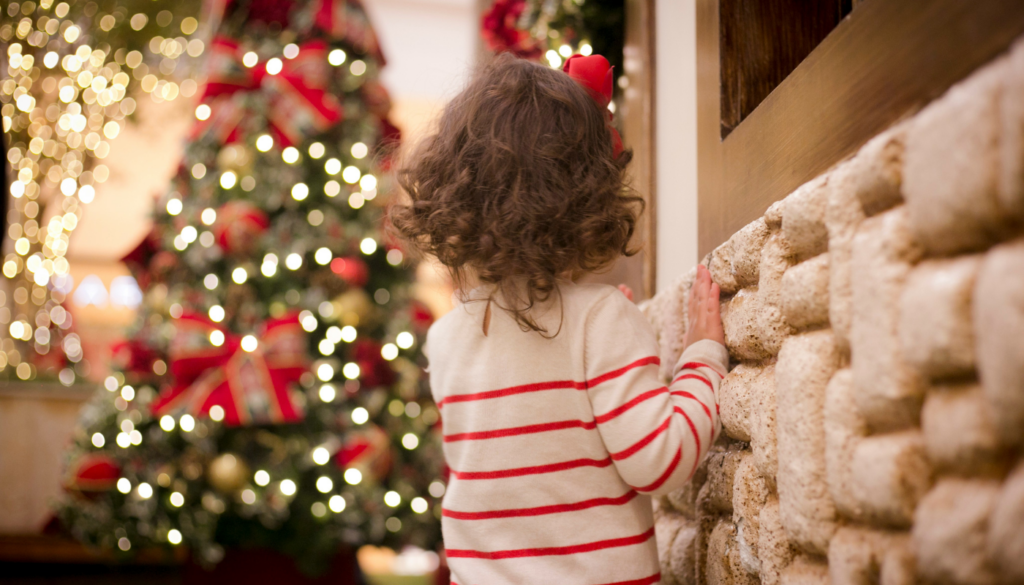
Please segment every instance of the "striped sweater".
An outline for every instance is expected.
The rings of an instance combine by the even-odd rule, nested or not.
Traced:
[[[683,487],[720,431],[716,393],[727,366],[726,348],[712,341],[695,342],[680,358],[670,387],[659,378],[659,350],[653,330],[636,307],[612,286],[563,283],[560,287],[564,310],[560,333],[548,340],[535,332],[523,332],[510,316],[493,306],[487,336],[482,329],[487,302],[462,303],[432,326],[426,343],[432,392],[442,413],[445,457],[452,473],[443,503],[442,529],[453,585],[555,584],[559,585],[656,584],[660,578],[650,497]],[[560,328],[557,303],[531,313],[552,332]]]

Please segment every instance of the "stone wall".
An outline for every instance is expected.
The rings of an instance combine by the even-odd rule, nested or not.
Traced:
[[[1024,401],[1024,41],[913,116],[870,141],[856,155],[796,190],[703,259],[723,291],[723,322],[733,365],[720,390],[720,411],[725,433],[688,487],[655,502],[664,584],[764,585],[953,583],[968,584],[1024,583]],[[662,342],[664,375],[676,361],[685,327],[685,302],[693,272],[643,306]]]

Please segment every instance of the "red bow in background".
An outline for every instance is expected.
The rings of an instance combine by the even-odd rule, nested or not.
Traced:
[[[268,73],[267,62],[260,62],[250,69],[243,64],[239,43],[231,39],[219,36],[211,42],[207,66],[208,81],[201,100],[211,106],[212,112],[207,120],[199,122],[193,132],[193,139],[212,132],[222,144],[241,140],[239,126],[250,112],[245,102],[245,92],[259,91],[269,99],[266,115],[271,129],[284,146],[301,143],[303,139],[325,131],[342,119],[344,111],[335,96],[327,92],[331,71],[327,59],[327,44],[322,41],[313,41],[300,45],[298,56],[293,59],[282,59],[282,70],[276,74]]]
[[[224,424],[230,426],[299,422],[305,414],[291,398],[289,388],[308,370],[305,335],[296,315],[265,321],[258,336],[258,348],[247,352],[241,345],[241,337],[228,332],[199,315],[187,314],[176,320],[176,332],[169,351],[170,371],[174,379],[173,385],[162,391],[151,407],[155,415],[176,414],[207,415],[213,406],[218,405],[224,409]],[[224,336],[224,343],[215,347],[209,339],[216,330]]]
[[[563,71],[585,88],[607,114],[608,127],[612,135],[613,147],[613,156],[617,158],[623,149],[621,138],[616,129],[611,125],[612,113],[607,109],[613,95],[613,69],[602,55],[585,56],[576,54],[568,58],[563,67]]]
[[[333,40],[345,42],[361,53],[372,55],[377,61],[380,67],[385,66],[385,59],[380,47],[374,30],[370,23],[362,3],[357,0],[320,0],[319,4],[314,7],[313,20],[315,26],[330,35]]]

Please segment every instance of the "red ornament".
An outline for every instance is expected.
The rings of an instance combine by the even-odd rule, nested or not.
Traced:
[[[78,493],[87,497],[93,497],[113,489],[121,475],[121,470],[111,457],[100,454],[87,454],[80,457],[69,467],[65,481],[65,489],[71,492]]]
[[[112,344],[112,352],[115,363],[123,370],[137,375],[146,376],[153,374],[153,365],[159,358],[159,354],[146,344],[136,339],[126,340]]]
[[[330,264],[331,270],[352,287],[362,287],[367,283],[369,276],[369,270],[365,262],[356,257],[349,257],[347,258],[335,258]]]
[[[387,476],[390,470],[392,461],[391,450],[391,443],[387,433],[378,426],[368,423],[365,428],[350,433],[341,449],[336,453],[335,462],[339,468],[355,468],[374,479],[379,481]]]
[[[259,237],[269,228],[269,220],[266,214],[254,204],[240,200],[233,200],[221,206],[217,213],[217,220],[213,228],[218,242],[222,249],[231,254],[246,255],[254,249]]]
[[[410,317],[412,324],[416,331],[422,335],[428,330],[435,320],[431,310],[423,303],[417,300],[413,300],[410,304]]]
[[[496,0],[489,11],[482,18],[481,34],[490,50],[494,52],[510,52],[520,57],[531,59],[537,59],[542,55],[543,50],[539,42],[531,37],[528,31],[518,28],[518,21],[527,4],[526,0]]]
[[[381,345],[373,339],[361,338],[353,344],[352,359],[359,365],[361,386],[369,388],[389,386],[394,383],[396,375],[390,364],[381,356]]]

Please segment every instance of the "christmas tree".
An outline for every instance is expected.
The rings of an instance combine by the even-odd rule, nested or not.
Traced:
[[[188,546],[209,564],[219,561],[226,547],[264,546],[293,555],[307,570],[321,569],[343,544],[436,545],[443,485],[437,429],[439,414],[426,389],[420,345],[431,322],[429,311],[410,296],[412,271],[401,249],[383,234],[381,219],[389,190],[388,169],[399,131],[388,121],[389,98],[377,75],[385,61],[363,8],[355,0],[229,0],[213,12],[202,97],[180,169],[157,206],[152,234],[125,258],[145,294],[137,324],[120,352],[123,362],[83,412],[68,462],[70,495],[59,511],[63,523],[85,543],[129,553],[143,548]]]

